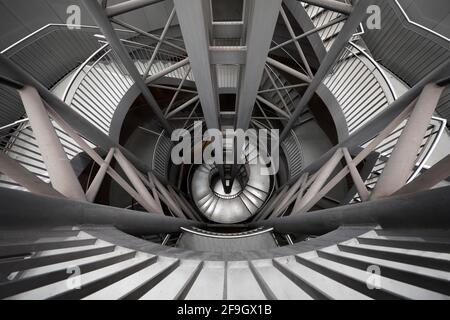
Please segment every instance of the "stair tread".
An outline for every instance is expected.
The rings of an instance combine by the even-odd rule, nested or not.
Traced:
[[[137,265],[149,259],[148,257],[140,256],[97,270],[84,274],[81,279],[82,281],[82,288],[88,284],[108,276],[112,276],[116,273],[127,268]],[[13,296],[7,299],[23,299],[27,300],[42,299],[49,299],[54,298],[71,290],[68,285],[67,279],[65,280],[42,287]]]
[[[194,277],[202,261],[182,261],[179,267],[164,279],[151,290],[141,297],[140,300],[173,300],[178,298],[178,296],[185,287],[190,280]],[[187,291],[190,288],[186,288]]]
[[[439,294],[432,291],[428,290],[389,278],[383,277],[383,272],[381,267],[380,284],[380,288],[390,293],[410,299],[445,299],[446,295]],[[322,258],[318,257],[310,260],[321,265],[329,268],[346,275],[363,283],[367,283],[367,282],[372,274],[365,271],[342,264]]]
[[[207,261],[204,266],[197,278],[191,289],[186,296],[186,300],[222,300],[224,297],[224,286],[225,264],[224,262],[211,262]]]
[[[312,297],[309,295],[281,273],[280,271],[275,268],[270,260],[268,261],[256,261],[252,262],[253,264],[277,299],[282,300],[289,300],[293,299],[298,300],[312,300]]]
[[[266,298],[260,287],[249,266],[247,262],[229,262],[227,268],[227,299],[232,300],[265,300]]]
[[[294,257],[290,257],[286,258],[278,258],[274,260],[279,262],[286,268],[293,272],[298,277],[309,283],[313,287],[327,296],[331,299],[346,300],[354,300],[352,299],[363,300],[370,299],[369,297],[334,280],[314,270],[304,266],[297,262]]]
[[[88,296],[82,299],[87,300],[112,300],[121,299],[134,290],[139,287],[149,279],[150,279],[173,264],[177,260],[173,259],[158,259],[156,262],[145,268],[123,279]]]

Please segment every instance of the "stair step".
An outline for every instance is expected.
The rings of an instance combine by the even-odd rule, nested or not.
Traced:
[[[337,252],[339,253],[319,252],[319,258],[315,259],[315,262],[327,267],[360,279],[362,282],[366,281],[371,274],[367,271],[369,267],[376,266],[380,268],[380,278],[379,282],[382,290],[399,297],[410,299],[445,299],[449,297],[436,292],[438,290],[441,292],[449,291],[449,282],[427,276],[423,274],[409,271],[400,264],[396,265],[385,260],[370,258],[349,253]],[[371,290],[375,292],[380,290]]]
[[[261,260],[259,261],[254,261],[250,262],[250,266],[251,265],[256,278],[260,281],[264,283],[261,287],[266,286],[269,292],[268,294],[272,300],[310,300],[313,298],[309,295],[293,282],[290,280],[274,266],[272,260]]]
[[[26,259],[20,258],[3,262],[0,260],[0,273],[11,273],[15,271],[20,271],[54,264],[64,262],[111,252],[114,251],[115,245],[104,245],[100,246],[94,245],[90,245],[92,246],[81,247],[82,249],[77,248],[74,250],[63,252],[57,252],[53,253],[52,251],[48,252],[44,255],[39,255]]]
[[[127,277],[84,298],[86,300],[108,300],[131,299],[138,299],[148,292],[176,268],[177,268],[180,260],[159,258],[156,262],[141,270]]]
[[[322,259],[315,254],[307,254],[310,256],[304,255],[296,255],[296,261],[301,264],[320,273],[325,276],[346,286],[363,295],[372,299],[382,299],[384,300],[399,299],[403,298],[396,294],[387,290],[382,289],[378,290],[372,290],[367,286],[368,273],[355,269],[353,270],[347,269],[343,266],[336,264],[334,265],[327,260]]]
[[[362,300],[370,299],[367,296],[353,289],[348,287],[341,283],[332,279],[318,271],[307,267],[297,262],[295,257],[290,257],[286,258],[280,258],[274,259],[274,266],[292,281],[294,282],[309,295],[315,299],[323,300],[326,299],[351,300],[353,299]]]
[[[26,254],[33,252],[37,252],[47,250],[75,247],[86,246],[96,244],[94,243],[98,240],[94,238],[82,239],[74,238],[70,238],[62,239],[53,239],[50,241],[38,241],[34,243],[9,243],[2,241],[0,245],[0,257],[9,257],[7,256]]]
[[[225,282],[225,262],[219,261],[218,262],[212,261],[206,261],[204,265],[198,276],[191,289],[186,296],[186,300],[222,300],[227,295],[224,295]]]
[[[436,242],[429,242],[425,240],[419,240],[421,241],[413,240],[402,240],[380,239],[360,237],[357,239],[360,244],[374,245],[377,246],[390,247],[419,250],[437,252],[450,253],[450,243]]]
[[[189,292],[193,284],[196,280],[203,267],[203,262],[199,261],[182,261],[179,267],[175,270],[159,283],[155,287],[140,298],[140,300],[183,300]]]
[[[251,270],[248,262],[244,261],[245,262],[228,262],[227,267],[227,300],[262,300],[267,299]]]
[[[42,299],[66,299],[70,300],[75,299],[80,299],[120,280],[142,269],[155,262],[157,258],[155,256],[151,257],[147,255],[139,255],[125,261],[100,269],[84,274],[81,278],[82,281],[80,289],[69,287],[67,280],[62,281],[19,294],[8,299],[23,299],[27,300]]]
[[[37,268],[25,271],[18,280],[17,279],[0,283],[0,299],[19,294],[19,293],[28,291],[42,287],[67,279],[70,275],[69,270],[73,270],[74,266],[78,266],[81,274],[83,274],[113,265],[133,258],[135,254],[132,250],[118,250],[117,251],[92,257],[75,260],[44,267]]]

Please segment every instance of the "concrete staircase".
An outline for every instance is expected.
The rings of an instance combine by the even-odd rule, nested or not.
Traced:
[[[327,244],[334,239],[342,239],[356,231],[351,228],[342,228],[334,232],[332,238],[328,235],[285,248],[285,255],[269,257],[271,251],[244,253],[249,259],[241,259],[235,254],[225,254],[166,247],[126,235],[113,228],[63,228],[51,230],[27,230],[3,231],[0,236],[0,298],[5,299],[218,299],[362,299],[450,299],[450,233],[446,230],[386,230],[376,229],[331,246]]]

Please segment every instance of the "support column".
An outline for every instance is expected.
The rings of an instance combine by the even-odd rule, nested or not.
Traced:
[[[418,151],[422,143],[434,111],[441,96],[444,88],[434,84],[429,84],[424,89],[418,100],[414,109],[409,118],[406,126],[403,130],[399,139],[379,179],[371,198],[375,199],[390,196],[406,185],[413,169],[416,163]]]
[[[238,90],[237,104],[236,129],[243,129],[244,131],[248,129],[255,104],[257,94],[261,81],[269,51],[281,5],[281,0],[262,1],[260,0],[247,0],[249,9],[246,38],[247,53],[245,63],[242,67],[239,91]]]
[[[62,146],[48,115],[40,96],[34,87],[26,86],[18,91],[21,98],[35,137],[40,150],[52,184],[55,190],[67,197],[74,200],[87,201],[84,192]]]
[[[206,123],[208,129],[220,129],[219,122],[219,109],[217,91],[217,82],[212,68],[209,49],[210,44],[208,20],[210,22],[210,17],[204,0],[174,0],[174,3],[186,48],[194,76]]]
[[[14,181],[31,192],[37,194],[57,197],[61,197],[63,196],[59,193],[49,185],[40,179],[21,165],[16,161],[3,152],[0,152],[0,171]]]

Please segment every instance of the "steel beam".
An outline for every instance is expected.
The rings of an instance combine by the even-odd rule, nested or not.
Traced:
[[[28,192],[24,192],[5,188],[0,188],[0,203],[2,203],[2,209],[0,212],[0,217],[2,228],[26,228],[89,225],[110,225],[115,227],[122,231],[136,236],[154,234],[179,232],[181,227],[203,226],[203,224],[198,222],[164,216],[157,214],[152,214],[84,202],[80,202],[66,199],[36,195]]]
[[[120,166],[124,172],[135,189],[144,200],[146,205],[145,208],[150,212],[155,212],[163,214],[160,208],[147,189],[136,170],[127,160],[119,150],[115,150],[114,156]]]
[[[247,49],[246,63],[242,66],[240,84],[237,99],[237,114],[235,124],[235,129],[240,129],[247,130],[250,124],[251,118],[264,69],[281,6],[281,0],[262,1],[258,0],[247,0],[248,4],[249,12],[247,20],[246,45]]]
[[[144,81],[147,76],[148,76],[155,59],[163,43],[168,31],[171,24],[175,16],[175,8],[173,8],[165,25],[160,37],[160,39],[157,44],[153,52],[148,66],[144,72],[144,77],[143,75]]]
[[[105,37],[120,59],[122,63],[134,81],[136,85],[141,91],[144,98],[159,121],[166,130],[170,133],[172,132],[172,128],[166,119],[165,119],[160,107],[147,86],[144,82],[137,68],[115,32],[103,9],[97,1],[87,0],[83,0],[83,3],[90,13]]]
[[[86,197],[82,188],[59,139],[49,117],[46,109],[38,93],[34,87],[26,86],[18,91],[23,103],[24,108],[26,112],[35,138],[40,151],[53,187],[56,190],[65,196],[73,200],[86,201]]]
[[[181,105],[177,108],[169,113],[167,116],[167,118],[171,118],[172,117],[176,114],[184,110],[190,106],[191,105],[195,103],[200,99],[198,98],[200,97],[196,96]]]
[[[351,14],[353,10],[353,6],[349,4],[342,2],[334,0],[300,0],[303,2],[326,9],[340,13],[347,15]]]
[[[370,197],[370,195],[364,182],[362,179],[360,174],[356,166],[354,165],[353,160],[347,148],[343,148],[342,150],[348,167],[352,178],[357,190],[360,197],[362,201],[367,201]]]
[[[131,11],[146,7],[155,4],[165,1],[163,0],[130,0],[113,5],[112,5],[106,8],[106,14],[108,17],[112,17],[130,12]]]
[[[410,228],[423,229],[432,228],[445,229],[450,228],[450,220],[448,214],[448,209],[450,205],[450,187],[444,187],[423,192],[387,198],[380,200],[364,202],[364,203],[338,207],[303,215],[292,215],[288,217],[253,223],[250,227],[274,227],[277,232],[291,234],[315,235],[319,236],[343,226],[379,225],[384,228],[400,228],[405,229]]]
[[[311,78],[303,73],[300,72],[276,60],[271,58],[267,58],[267,63],[273,66],[281,71],[285,72],[290,75],[306,83],[311,83]]]
[[[211,62],[209,48],[210,44],[209,31],[210,26],[206,23],[211,20],[206,2],[202,0],[174,0],[174,3],[186,48],[189,57],[192,70],[196,83],[197,88],[207,127],[210,129],[220,129],[218,116],[219,110],[217,90],[217,83]]]
[[[350,39],[357,29],[359,25],[366,15],[366,10],[371,0],[360,0],[355,6],[353,11],[334,42],[330,50],[325,57],[322,62],[312,81],[303,95],[295,110],[291,119],[283,131],[280,137],[280,141],[282,141],[286,138],[298,119],[305,109],[324,79],[328,74]]]
[[[150,38],[157,41],[161,41],[166,45],[178,50],[184,53],[187,51],[183,48],[154,35],[150,33],[144,31],[136,27],[119,20],[115,19],[111,19],[111,23],[112,22],[118,25],[131,30],[137,33]]]
[[[171,65],[165,69],[161,71],[146,78],[145,82],[146,84],[150,84],[155,81],[178,69],[188,64],[189,62],[189,58],[185,58],[185,59]]]
[[[104,162],[101,165],[95,177],[86,193],[87,200],[90,202],[94,202],[102,183],[103,182],[114,155],[116,149],[112,148],[108,153],[106,157]]]
[[[295,41],[297,41],[314,34],[319,32],[338,23],[345,21],[348,18],[344,16],[341,16],[321,26],[308,31],[291,39],[284,42],[273,47],[269,50],[271,52],[281,48]]]

